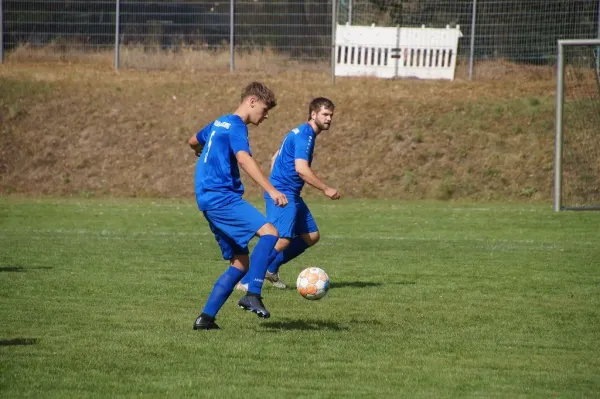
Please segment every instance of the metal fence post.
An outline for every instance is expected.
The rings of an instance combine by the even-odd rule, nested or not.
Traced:
[[[115,53],[114,66],[117,71],[120,65],[120,56],[119,58],[120,52],[120,0],[116,0],[116,4],[115,25]]]
[[[564,84],[564,47],[561,41],[559,39],[558,44],[557,73],[557,80],[555,106],[555,153],[554,176],[554,211],[558,213],[561,209],[562,199],[562,159],[563,125]]]
[[[469,68],[468,77],[469,75],[469,80],[472,80],[473,70],[474,54],[475,40],[476,18],[477,0],[473,0],[472,11],[471,31],[470,44]]]
[[[332,31],[331,36],[331,75],[332,85],[336,84],[335,83],[335,66],[336,62],[335,57],[336,30],[337,23],[336,10],[336,0],[332,0],[332,14],[331,27]]]
[[[4,44],[3,37],[4,33],[3,6],[3,0],[0,0],[0,63],[3,63],[4,59]]]
[[[230,66],[230,72],[234,72],[235,68],[234,63],[234,53],[235,49],[234,42],[234,20],[235,22],[234,15],[234,6],[235,0],[230,0],[230,47],[229,45],[230,49],[229,48],[230,54],[229,60]]]
[[[395,63],[394,68],[395,66],[394,77],[395,78],[397,78],[399,73],[400,59],[400,38],[401,26],[397,24],[396,29],[396,40],[395,47],[397,47],[393,50],[397,50],[393,56]]]
[[[348,7],[348,24],[351,25],[352,25],[352,21],[353,7],[353,0],[349,0]]]

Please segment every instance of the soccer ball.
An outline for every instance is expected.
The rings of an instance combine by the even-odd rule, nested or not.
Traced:
[[[330,284],[328,275],[321,269],[317,267],[310,267],[303,270],[298,276],[296,284],[298,292],[305,298],[311,300],[317,300],[323,298],[328,292]]]

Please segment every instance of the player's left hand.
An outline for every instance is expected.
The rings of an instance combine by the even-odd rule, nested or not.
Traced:
[[[288,204],[288,200],[286,196],[282,193],[276,190],[273,192],[269,193],[270,196],[274,202],[276,206],[282,207],[286,206]]]
[[[327,188],[324,192],[325,195],[331,199],[334,200],[340,199],[341,197],[340,193],[335,189],[333,188]]]

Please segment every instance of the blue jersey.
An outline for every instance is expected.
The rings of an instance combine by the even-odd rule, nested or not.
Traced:
[[[204,147],[197,161],[195,176],[195,193],[199,209],[203,211],[216,209],[242,197],[244,190],[236,157],[237,152],[246,151],[251,155],[248,138],[248,131],[247,127],[239,116],[231,114],[219,118],[205,127],[196,134],[197,141]]]
[[[284,139],[274,163],[273,167],[269,180],[277,190],[287,195],[299,195],[304,185],[304,181],[295,170],[295,160],[298,159],[306,160],[310,166],[312,162],[316,135],[309,123],[305,123],[290,131]]]

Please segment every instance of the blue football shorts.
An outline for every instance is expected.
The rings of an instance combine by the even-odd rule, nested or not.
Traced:
[[[267,218],[269,222],[273,224],[279,232],[279,236],[283,238],[292,238],[299,235],[318,231],[317,225],[308,207],[300,196],[295,196],[287,195],[289,203],[284,207],[280,207],[276,205],[270,197],[265,197]]]
[[[266,217],[252,205],[240,197],[240,198],[231,203],[216,209],[203,211],[204,216],[207,220],[223,255],[223,259],[227,260],[231,260],[234,255],[246,255],[249,253],[248,244],[262,226],[268,223]]]

